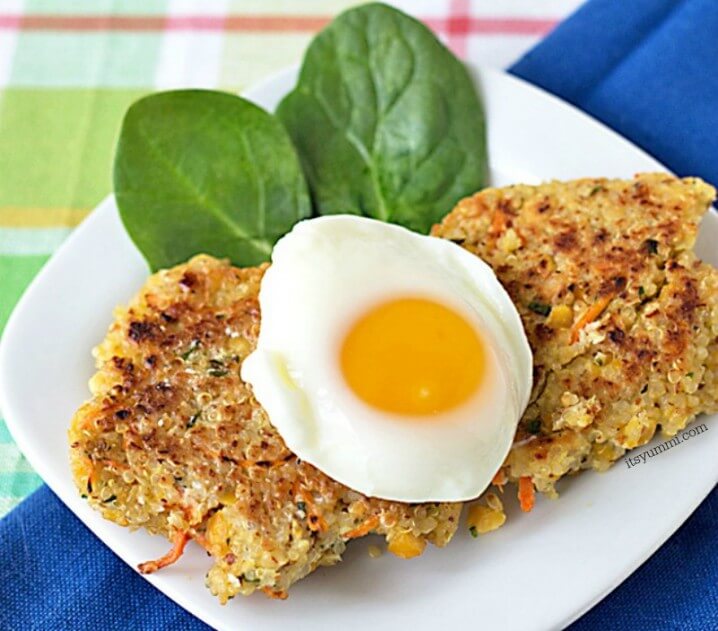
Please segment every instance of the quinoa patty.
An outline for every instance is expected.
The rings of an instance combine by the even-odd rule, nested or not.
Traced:
[[[534,387],[530,403],[520,423],[512,451],[496,480],[519,482],[523,509],[531,509],[533,488],[555,497],[555,482],[564,475],[588,468],[604,470],[627,450],[648,442],[660,426],[665,436],[672,436],[701,412],[718,412],[718,271],[697,259],[692,250],[699,222],[715,196],[714,188],[695,178],[679,179],[666,174],[645,174],[628,181],[592,179],[488,189],[461,201],[432,233],[452,240],[489,263],[517,306],[534,353]]]
[[[106,338],[95,350],[98,371],[90,383],[93,398],[75,413],[70,430],[72,472],[79,490],[104,517],[122,525],[164,535],[175,544],[168,557],[140,566],[144,572],[152,571],[177,559],[188,539],[195,539],[215,558],[207,577],[207,585],[222,601],[260,589],[273,596],[284,597],[289,586],[321,565],[337,563],[349,540],[373,532],[387,536],[390,551],[407,558],[422,553],[427,541],[443,547],[456,531],[461,504],[405,504],[366,498],[327,477],[309,464],[299,461],[288,449],[240,377],[240,363],[254,349],[260,320],[257,296],[264,267],[239,269],[207,256],[197,256],[187,263],[152,276],[128,307],[118,308]]]

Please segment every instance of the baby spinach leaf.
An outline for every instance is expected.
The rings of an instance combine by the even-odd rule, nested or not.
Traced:
[[[369,4],[348,11],[339,16],[313,40],[305,56],[296,88],[280,103],[277,114],[285,124],[299,152],[318,214],[356,213],[394,222],[424,233],[461,198],[485,186],[487,165],[484,112],[465,66],[448,51],[423,24],[397,10],[382,4]]]
[[[268,259],[274,242],[291,228],[296,221],[311,214],[311,205],[300,163],[286,131],[277,119],[252,103],[234,95],[204,90],[182,90],[155,94],[139,100],[130,107],[123,122],[114,165],[114,187],[121,218],[129,234],[153,269],[169,267],[200,253],[229,258],[235,265],[253,265]]]

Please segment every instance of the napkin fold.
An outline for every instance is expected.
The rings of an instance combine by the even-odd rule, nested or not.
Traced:
[[[718,184],[718,32],[718,4],[713,0],[592,0],[554,30],[546,39],[511,68],[511,72],[558,95],[595,116],[648,151],[680,175],[697,175]],[[65,508],[47,487],[42,487],[0,522],[0,629],[205,629],[209,628],[175,605],[123,563]],[[715,545],[718,528],[718,493],[716,489],[670,540],[619,588],[571,627],[575,631],[602,629],[718,629],[718,552]]]

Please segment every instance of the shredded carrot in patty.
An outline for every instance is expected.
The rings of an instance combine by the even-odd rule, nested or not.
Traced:
[[[505,230],[507,226],[507,218],[505,214],[500,210],[496,210],[493,215],[489,229],[489,235],[495,238],[501,235]]]
[[[507,483],[507,477],[503,469],[499,469],[492,480],[492,484],[496,486],[501,487]]]
[[[360,525],[344,534],[345,539],[351,539],[361,537],[367,534],[371,531],[375,529],[379,524],[379,518],[375,515],[370,517],[361,524]]]
[[[306,504],[307,524],[309,529],[313,532],[325,532],[328,528],[328,524],[314,504],[312,495],[304,491],[300,490],[298,479],[295,483],[293,490],[296,502],[302,501]]]
[[[585,311],[583,315],[579,318],[571,328],[570,337],[570,343],[573,344],[578,341],[580,332],[584,327],[597,319],[606,308],[613,298],[614,294],[609,294],[601,297]]]
[[[519,479],[518,494],[521,510],[525,512],[530,512],[534,506],[535,502],[535,493],[533,484],[530,477],[524,476]]]
[[[99,471],[92,461],[88,459],[92,468],[92,469],[88,478],[87,487],[89,493],[94,493],[97,489],[97,483],[99,476]]]
[[[328,524],[321,514],[317,512],[312,512],[308,518],[308,525],[309,529],[313,532],[326,532],[328,528]]]
[[[264,587],[262,590],[267,596],[273,599],[277,599],[284,600],[288,597],[287,591],[274,591],[269,587]]]
[[[174,563],[182,556],[185,547],[190,538],[188,533],[183,531],[179,531],[172,537],[172,547],[168,553],[158,559],[142,563],[138,565],[139,571],[143,574],[149,574],[170,565]]]
[[[192,535],[192,539],[208,552],[211,553],[211,546],[208,540],[204,534],[200,533],[196,533]]]

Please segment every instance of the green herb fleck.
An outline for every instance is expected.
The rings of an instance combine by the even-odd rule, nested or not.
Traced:
[[[181,354],[181,358],[185,361],[187,361],[193,352],[198,349],[200,343],[198,339],[193,339],[188,348],[185,352]]]
[[[649,239],[645,241],[645,246],[647,250],[650,254],[656,254],[658,251],[658,241],[657,241],[653,239]]]
[[[601,185],[597,185],[592,188],[589,194],[589,197],[591,197],[598,193],[603,191],[606,189]]]
[[[643,286],[639,286],[638,291],[638,295],[641,299],[642,298],[644,297],[646,293],[644,288]]]
[[[81,495],[82,500],[83,499],[87,499],[88,497],[88,495],[83,493]]]
[[[306,503],[302,501],[298,501],[300,502],[297,502],[297,506],[298,510],[306,513]]]
[[[476,527],[475,526],[471,526],[469,529],[469,531],[471,535],[473,538],[477,538],[478,536],[478,532]]]
[[[550,305],[541,302],[535,301],[531,301],[528,305],[529,310],[537,314],[544,316],[548,316],[552,309]]]
[[[103,500],[103,503],[109,503],[115,501],[117,498],[118,497],[114,494],[107,498],[108,499]]]
[[[188,429],[193,427],[199,419],[201,415],[201,412],[198,412],[192,415],[187,423],[186,428]]]
[[[528,423],[527,427],[527,431],[532,434],[538,434],[541,430],[541,418],[535,418]]]
[[[208,374],[213,377],[221,377],[226,375],[230,372],[222,361],[215,359],[210,359],[209,362],[210,367],[208,371]]]
[[[694,376],[694,372],[688,372],[686,376],[687,376],[687,377],[692,379]]]

